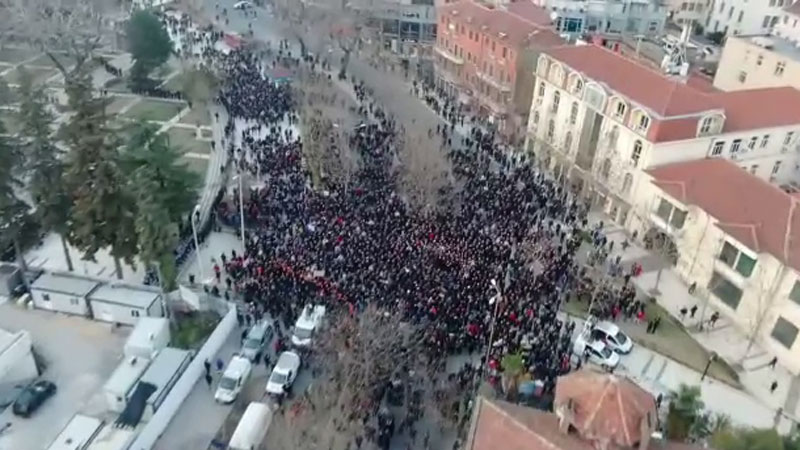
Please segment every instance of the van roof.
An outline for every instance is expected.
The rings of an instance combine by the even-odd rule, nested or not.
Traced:
[[[302,314],[298,319],[296,325],[301,328],[306,328],[308,329],[315,328],[321,319],[325,314],[326,310],[325,306],[321,305],[316,305],[312,307],[311,305],[307,305],[303,310]]]
[[[225,370],[225,374],[233,374],[240,375],[246,371],[251,366],[251,362],[246,358],[239,356],[233,356],[226,369]]]
[[[241,418],[233,434],[229,443],[229,448],[251,448],[251,446],[256,446],[260,443],[255,441],[259,440],[259,434],[264,428],[268,429],[272,419],[272,411],[269,406],[263,403],[255,402],[251,402],[248,406]]]
[[[298,354],[294,352],[290,351],[285,352],[281,353],[276,364],[275,368],[283,372],[290,370],[294,370],[300,363],[300,358]]]
[[[248,338],[255,338],[260,339],[270,325],[269,321],[262,321],[253,325],[249,331],[247,335]]]

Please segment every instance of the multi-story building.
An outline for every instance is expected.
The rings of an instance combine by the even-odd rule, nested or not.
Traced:
[[[771,34],[729,36],[725,43],[714,80],[714,86],[719,89],[728,91],[770,87],[791,86],[800,89],[800,3],[796,3],[786,10]]]
[[[470,106],[474,111],[487,118],[506,134],[511,135],[525,127],[531,99],[535,65],[540,52],[544,49],[564,44],[563,40],[549,29],[549,17],[546,12],[526,1],[500,6],[481,4],[468,0],[464,0],[438,7],[438,29],[434,62],[437,86],[449,95]]]
[[[704,28],[707,33],[720,32],[730,36],[741,34],[747,35],[764,34],[775,28],[784,14],[784,8],[792,4],[793,0],[713,0]]]
[[[591,198],[617,221],[632,229],[642,228],[649,214],[634,202],[634,193],[647,182],[644,171],[664,164],[708,158],[731,159],[757,177],[779,184],[787,183],[797,176],[798,140],[800,133],[800,91],[787,87],[727,92],[705,91],[679,80],[670,78],[623,56],[598,46],[575,46],[549,49],[538,58],[535,90],[530,112],[526,146],[544,165],[583,194]]]
[[[576,36],[586,33],[608,35],[661,35],[668,13],[668,9],[662,0],[630,0],[622,1],[600,0],[534,0],[534,3],[552,12],[555,18],[554,23],[558,32]]]
[[[668,0],[667,5],[669,12],[670,19],[677,24],[681,26],[685,24],[693,26],[698,25],[704,28],[712,4],[712,0]]]
[[[433,44],[436,39],[436,11],[433,0],[371,0],[368,5],[360,9],[368,15],[370,24],[378,31],[384,46],[399,54],[408,55],[417,55],[424,51],[425,47]]]
[[[678,256],[674,271],[689,285],[696,283],[698,294],[755,342],[762,344],[795,374],[800,373],[800,341],[797,334],[800,329],[800,195],[788,193],[738,167],[734,162],[720,159],[703,159],[656,167],[647,171],[645,177],[649,181],[636,190],[636,200],[648,213],[648,226],[668,237],[675,245]],[[742,359],[749,349],[741,348]]]

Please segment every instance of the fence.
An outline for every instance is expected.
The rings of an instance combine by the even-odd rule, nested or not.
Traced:
[[[127,450],[151,450],[186,398],[191,392],[198,381],[205,371],[203,362],[207,359],[212,360],[237,325],[236,309],[233,304],[228,304],[227,312],[171,390],[159,408],[148,423],[144,426],[134,442],[129,446]]]

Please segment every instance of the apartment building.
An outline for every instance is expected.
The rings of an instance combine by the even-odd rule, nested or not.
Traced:
[[[553,14],[555,27],[558,32],[576,36],[586,33],[608,35],[635,35],[656,36],[661,34],[668,15],[668,8],[662,0],[628,0],[623,2],[607,0],[535,0],[534,3],[548,10]]]
[[[669,237],[677,249],[678,260],[674,270],[688,284],[696,283],[699,294],[743,332],[766,346],[770,354],[776,355],[782,364],[796,374],[800,373],[800,343],[797,338],[800,327],[800,196],[790,194],[738,167],[734,162],[721,159],[703,159],[660,166],[647,170],[645,176],[649,180],[636,193],[636,203],[644,205],[648,213],[648,226]],[[748,349],[741,348],[743,358]]]
[[[649,211],[635,201],[635,193],[649,182],[644,171],[666,164],[710,158],[729,159],[759,178],[777,184],[786,184],[798,175],[798,136],[800,132],[800,91],[787,87],[727,92],[700,89],[693,84],[674,79],[602,47],[587,45],[549,49],[539,57],[526,141],[527,149],[546,167],[580,193],[590,198],[617,221],[630,229],[646,228]]]
[[[469,107],[473,112],[485,117],[507,135],[514,135],[525,128],[531,99],[535,65],[542,50],[564,44],[563,40],[549,29],[551,20],[546,12],[528,2],[511,3],[505,6],[486,5],[466,0],[438,6],[438,31],[434,63],[437,87]]]
[[[746,35],[766,34],[776,27],[784,14],[784,9],[792,4],[794,0],[713,0],[704,27],[706,32],[721,32],[728,36],[741,34]]]
[[[356,7],[359,11],[367,16],[369,25],[377,30],[385,48],[390,48],[394,52],[405,55],[416,56],[424,52],[432,46],[436,38],[436,11],[433,0],[372,0],[368,5]]]
[[[671,21],[679,25],[690,24],[705,27],[706,20],[710,12],[712,0],[668,0],[667,5],[669,12],[669,17]]]
[[[800,3],[796,3],[785,10],[771,34],[729,36],[726,40],[714,80],[714,86],[719,89],[728,91],[770,87],[791,86],[800,89]]]

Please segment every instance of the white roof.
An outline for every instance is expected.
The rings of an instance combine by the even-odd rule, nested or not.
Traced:
[[[135,431],[128,429],[118,428],[111,426],[104,426],[85,450],[125,450],[132,441],[135,436]]]
[[[103,424],[101,420],[96,418],[80,414],[76,414],[67,424],[48,448],[48,450],[72,450],[79,449],[89,443]]]
[[[316,326],[324,315],[326,310],[324,305],[317,305],[312,307],[311,305],[307,305],[303,310],[302,314],[298,319],[296,325],[301,328],[311,329],[316,327]]]
[[[137,346],[143,344],[150,345],[152,337],[159,336],[164,329],[169,327],[169,322],[167,318],[147,317],[140,317],[128,338],[126,341],[126,346],[129,345]]]
[[[140,382],[146,382],[155,385],[157,389],[149,398],[154,399],[159,396],[167,384],[176,374],[180,370],[185,361],[190,357],[190,352],[170,347],[165,347],[157,355],[140,379]]]
[[[225,370],[225,374],[236,374],[237,376],[243,374],[251,365],[250,361],[246,358],[239,356],[234,356],[229,363]]]
[[[280,372],[287,372],[290,370],[295,370],[299,367],[300,363],[300,358],[298,354],[290,351],[285,352],[281,353],[275,366],[274,370],[278,370]]]
[[[101,285],[88,296],[89,300],[135,307],[142,309],[149,308],[160,296],[160,290],[145,286],[136,286],[114,283]]]
[[[272,411],[267,404],[256,402],[251,402],[242,416],[233,434],[229,443],[229,448],[251,448],[251,446],[257,446],[261,443],[253,441],[259,440],[259,435],[264,428],[268,428],[272,419]]]
[[[139,379],[147,368],[150,362],[148,359],[134,356],[130,357],[126,357],[114,371],[105,384],[104,389],[115,393],[126,394]]]
[[[45,272],[36,279],[31,285],[31,289],[49,292],[85,297],[101,283],[97,281],[73,275],[47,272]]]

